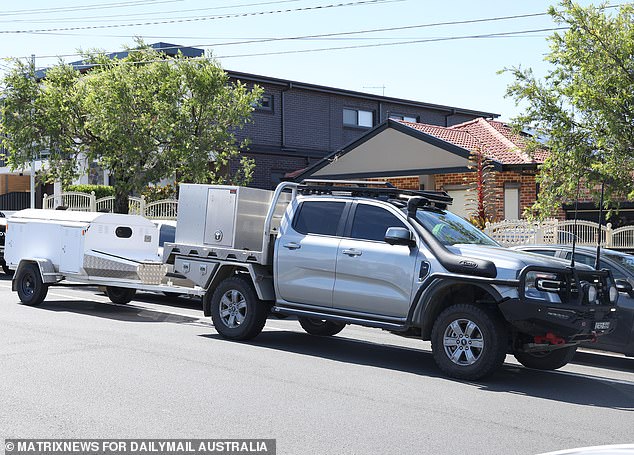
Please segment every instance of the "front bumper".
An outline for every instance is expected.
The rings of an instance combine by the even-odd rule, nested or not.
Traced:
[[[499,304],[499,307],[507,321],[513,325],[519,332],[533,336],[542,336],[550,332],[570,342],[591,340],[598,336],[612,332],[616,325],[616,312],[614,306],[608,305],[600,305],[588,306],[555,304],[548,302],[514,299],[509,299]]]

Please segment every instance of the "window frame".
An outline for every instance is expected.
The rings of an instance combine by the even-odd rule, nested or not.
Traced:
[[[384,238],[379,240],[367,239],[355,237],[352,235],[352,231],[357,210],[361,206],[369,206],[381,209],[392,215],[401,222],[403,226],[411,232],[409,233],[415,232],[409,223],[400,216],[398,210],[392,210],[389,208],[382,205],[360,202],[354,202],[347,217],[345,229],[344,237],[350,240],[367,242],[380,243],[385,243]],[[390,227],[402,227],[400,226],[387,226]],[[415,234],[412,238],[418,238]]]
[[[273,94],[269,93],[263,93],[258,101],[254,106],[254,110],[261,112],[269,112],[273,113],[274,111],[274,98]],[[264,99],[268,99],[268,106],[262,106],[260,102]]]
[[[349,201],[341,200],[323,200],[311,199],[309,200],[304,200],[300,202],[294,214],[291,226],[294,231],[301,235],[306,235],[304,236],[313,235],[327,237],[342,237],[343,235],[351,205]],[[300,219],[302,210],[303,210],[306,204],[312,204],[318,203],[327,204],[344,204],[336,229],[334,234],[329,234],[309,232],[302,232],[296,227]]]
[[[419,115],[412,115],[397,113],[388,113],[388,117],[389,119],[406,121],[412,123],[419,123],[420,117]],[[415,120],[414,121],[408,120],[405,119],[408,118]]]
[[[342,112],[342,123],[344,127],[360,128],[367,129],[371,128],[375,126],[376,115],[374,110],[365,109],[361,108],[343,107]],[[371,126],[362,125],[358,122],[360,117],[359,114],[361,112],[368,113],[372,115]],[[356,123],[347,123],[345,119],[345,111],[354,111],[356,116]]]

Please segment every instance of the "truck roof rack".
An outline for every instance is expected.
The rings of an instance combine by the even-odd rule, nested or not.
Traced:
[[[358,181],[336,180],[314,180],[305,180],[297,187],[297,191],[301,194],[306,195],[344,195],[354,197],[363,197],[381,199],[395,202],[399,200],[405,203],[412,198],[417,198],[417,206],[433,206],[443,210],[452,203],[453,199],[444,191],[433,191],[400,189],[393,186],[390,182],[378,181]]]

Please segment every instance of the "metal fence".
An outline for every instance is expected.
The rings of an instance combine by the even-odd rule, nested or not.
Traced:
[[[58,195],[44,195],[42,208],[47,209],[53,209],[63,206],[68,210],[81,211],[96,211],[109,212],[113,211],[114,203],[114,196],[109,196],[97,199],[94,193],[65,192]],[[159,219],[176,220],[177,216],[178,200],[163,200],[147,203],[143,197],[129,197],[129,213],[134,214],[141,215],[149,219]]]
[[[602,246],[609,248],[634,249],[634,226],[624,226],[613,230],[611,223],[599,227],[598,223],[582,220],[577,220],[576,225],[574,220],[563,221],[551,219],[540,222],[534,222],[523,220],[509,220],[493,223],[487,223],[484,232],[503,246],[507,246],[531,244],[571,244],[576,236],[577,245],[584,245],[595,246],[600,237]]]
[[[4,194],[0,195],[0,210],[12,211],[16,211],[28,208],[30,207],[30,192],[11,192]]]

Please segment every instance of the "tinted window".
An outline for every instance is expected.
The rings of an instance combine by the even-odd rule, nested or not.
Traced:
[[[132,230],[130,227],[124,226],[118,226],[115,231],[115,235],[120,238],[130,238],[132,235]]]
[[[295,230],[303,234],[309,234],[336,235],[340,219],[345,206],[345,202],[335,202],[309,201],[302,204],[293,224]]]
[[[173,226],[165,224],[161,226],[159,234],[159,247],[163,247],[165,242],[173,243],[175,239],[176,228]]]
[[[590,266],[594,268],[595,264],[595,256],[591,256],[579,253],[575,253],[575,262],[585,264]],[[612,265],[608,263],[601,259],[599,267],[601,269],[607,269],[611,271],[614,278],[623,278],[625,277],[623,273]],[[565,256],[568,260],[571,258],[572,254],[570,252]]]
[[[405,224],[394,215],[383,208],[364,204],[359,204],[356,209],[354,216],[351,234],[351,237],[359,239],[383,241],[388,227],[401,227],[408,228]]]
[[[620,255],[610,254],[606,253],[606,257],[617,263],[621,266],[627,269],[630,273],[634,274],[634,256],[630,255]],[[618,272],[618,277],[625,277],[624,273]],[[617,271],[613,270],[615,276],[617,276]]]

